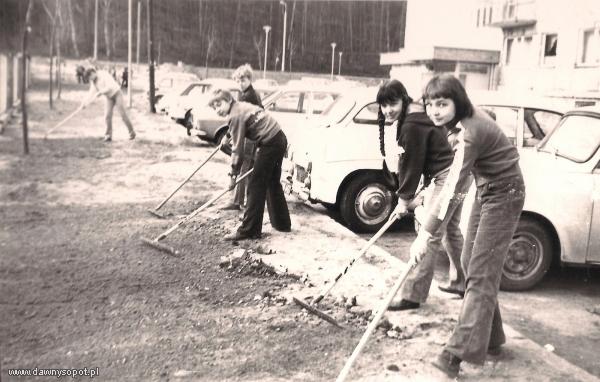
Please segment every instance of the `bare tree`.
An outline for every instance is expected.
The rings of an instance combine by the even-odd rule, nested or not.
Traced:
[[[292,47],[294,39],[293,39],[295,15],[296,11],[296,0],[294,0],[293,3],[291,15],[290,26],[287,38],[287,44],[289,52],[289,56],[288,60],[289,64],[289,69],[291,72],[292,65],[291,60],[292,62],[293,49],[295,49],[295,43]]]
[[[28,36],[30,32],[31,14],[32,13],[33,1],[29,0],[26,15],[22,41],[21,64],[22,65],[20,73],[21,77],[20,80],[21,86],[20,93],[21,91],[20,98],[22,117],[23,145],[24,143],[24,154],[29,154],[28,131],[27,106],[26,99],[26,87],[28,51]]]
[[[207,34],[207,46],[206,50],[205,67],[205,78],[208,77],[208,66],[210,55],[216,41],[216,37],[217,37],[215,28],[214,24],[211,24],[209,28],[209,32]]]
[[[63,22],[62,18],[61,5],[61,0],[56,0],[56,5],[55,9],[56,13],[55,15],[56,23],[56,32],[55,36],[56,50],[56,57],[57,55],[56,64],[56,73],[55,78],[57,86],[57,99],[61,98],[62,85],[61,64],[62,59],[61,54],[61,35]]]
[[[238,38],[238,34],[240,20],[241,8],[241,0],[237,0],[236,14],[235,19],[233,27],[233,35],[231,39],[230,49],[229,56],[229,60],[228,67],[232,67],[233,65],[233,60],[234,50],[235,50]]]
[[[112,45],[110,39],[109,23],[110,9],[112,1],[113,0],[104,0],[104,31],[105,43],[106,55],[109,60],[111,59],[112,54],[111,47]]]
[[[56,29],[56,17],[52,13],[45,2],[40,2],[43,8],[47,14],[50,21],[51,21],[50,28],[49,56],[49,108],[53,110],[53,83],[54,85],[53,76],[54,49]]]
[[[253,43],[257,53],[258,62],[258,66],[262,71],[263,67],[262,64],[262,59],[263,41],[262,33],[256,35],[256,33],[253,37]]]
[[[69,23],[71,35],[71,40],[75,56],[79,59],[80,55],[77,42],[77,35],[75,27],[75,25],[73,17],[73,12],[71,0],[67,0],[67,12]]]

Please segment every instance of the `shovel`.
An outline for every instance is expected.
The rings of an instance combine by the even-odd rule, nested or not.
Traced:
[[[159,235],[154,239],[150,239],[145,237],[141,237],[141,241],[145,244],[158,250],[165,252],[174,256],[179,256],[180,252],[169,246],[160,243],[160,241],[167,237],[171,233],[188,222],[199,213],[213,204],[217,200],[231,190],[229,187],[220,192],[204,204],[182,219],[174,225]],[[237,178],[235,183],[236,185],[252,173],[253,169],[251,169],[238,178]]]
[[[203,162],[183,181],[160,203],[152,210],[146,210],[151,214],[159,218],[164,219],[165,217],[157,212],[158,210],[163,207],[170,198],[182,188],[184,184],[185,184],[215,155],[222,147],[223,143],[219,144]]]

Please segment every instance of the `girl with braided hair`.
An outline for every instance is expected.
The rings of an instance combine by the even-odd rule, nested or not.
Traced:
[[[384,130],[386,121],[393,122],[391,127],[396,129],[396,139],[400,152],[397,166],[398,184],[396,193],[398,201],[394,214],[404,214],[413,200],[422,175],[426,184],[432,184],[432,192],[425,202],[425,210],[440,194],[453,159],[454,153],[449,143],[444,129],[436,127],[426,114],[422,104],[413,102],[402,83],[397,80],[388,80],[380,86],[376,101],[380,105],[379,112],[380,149],[385,158]],[[464,293],[464,274],[460,266],[460,257],[463,241],[458,225],[460,217],[460,208],[455,208],[452,212],[451,224],[447,224],[435,234],[430,236],[426,244],[427,253],[412,273],[408,276],[400,293],[401,299],[393,301],[387,309],[396,310],[416,309],[427,299],[433,276],[436,257],[446,251],[450,259],[450,283],[447,291],[458,294]]]

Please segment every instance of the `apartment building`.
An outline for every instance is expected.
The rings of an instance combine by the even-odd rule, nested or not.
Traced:
[[[527,90],[547,95],[591,100],[600,98],[600,1],[596,0],[481,0],[475,12],[485,20],[477,25],[478,29],[494,28],[502,32],[503,38],[500,61],[496,75],[496,85],[499,90]]]
[[[482,27],[490,21],[491,14],[483,14],[478,10],[483,7],[480,0],[407,0],[407,9],[404,47],[398,51],[380,53],[380,65],[390,66],[390,77],[400,79],[414,98],[420,96],[423,87],[433,75],[441,73],[452,73],[460,79],[468,90],[481,90],[494,89],[497,81],[496,68],[500,61],[502,45],[502,33],[500,29]]]

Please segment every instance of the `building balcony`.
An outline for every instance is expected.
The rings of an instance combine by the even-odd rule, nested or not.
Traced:
[[[488,25],[503,28],[511,28],[533,25],[537,22],[536,13],[536,1],[534,0],[525,1],[511,0],[503,0],[505,1],[494,2],[491,9],[492,15],[490,24]]]

